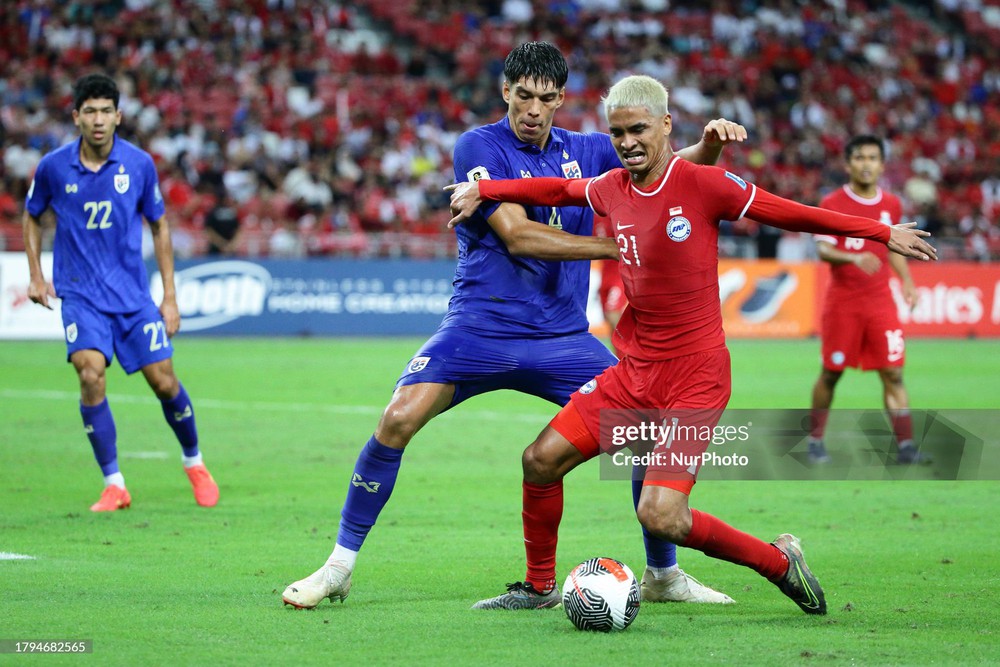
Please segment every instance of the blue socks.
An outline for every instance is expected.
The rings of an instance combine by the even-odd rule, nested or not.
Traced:
[[[652,568],[668,568],[677,565],[676,552],[676,546],[672,543],[653,537],[644,526],[642,530],[648,566]],[[634,506],[637,510],[643,483],[643,479],[632,479],[632,492]]]
[[[198,438],[193,408],[190,400],[183,385],[179,385],[179,393],[172,399],[160,401],[165,419],[172,429],[181,445],[185,457],[194,457],[198,455]]]
[[[343,509],[337,540],[337,544],[354,551],[359,551],[366,537],[389,498],[397,477],[403,451],[388,447],[379,442],[373,435],[362,450],[357,460]]]
[[[105,477],[120,472],[117,457],[116,441],[117,436],[115,423],[107,399],[96,406],[86,406],[80,403],[80,410],[87,436],[91,444],[96,459]]]

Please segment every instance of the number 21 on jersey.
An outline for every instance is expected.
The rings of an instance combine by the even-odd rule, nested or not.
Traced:
[[[636,235],[627,235],[619,233],[616,238],[622,263],[628,265],[632,265],[634,259],[635,266],[641,266],[641,262],[637,245]]]

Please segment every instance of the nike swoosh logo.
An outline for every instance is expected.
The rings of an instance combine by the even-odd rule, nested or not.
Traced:
[[[617,230],[619,231],[630,228],[635,226],[634,224],[624,225],[623,225],[619,223],[617,226]]]

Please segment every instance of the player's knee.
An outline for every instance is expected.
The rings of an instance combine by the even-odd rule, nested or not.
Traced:
[[[558,462],[547,456],[544,450],[537,441],[527,447],[522,454],[522,468],[525,481],[538,484],[545,484],[557,481],[560,477]]]
[[[393,402],[384,412],[380,420],[375,434],[378,441],[390,447],[397,448],[404,448],[419,430],[425,422],[422,414],[411,405],[404,403]]]
[[[92,365],[83,365],[77,367],[78,376],[81,388],[85,393],[92,393],[103,389],[105,381],[105,374],[103,370]]]
[[[894,387],[901,387],[903,383],[903,377],[902,368],[896,367],[891,367],[889,368],[881,369],[879,372],[881,378],[884,385]]]
[[[169,400],[175,397],[178,393],[180,388],[178,379],[171,373],[165,373],[161,372],[147,377],[148,384],[155,394],[161,400]]]
[[[835,371],[827,369],[824,369],[821,374],[820,380],[824,385],[830,389],[834,388],[843,374],[842,371]]]
[[[680,544],[686,540],[691,528],[690,512],[682,511],[678,508],[650,502],[641,502],[637,510],[637,517],[642,526],[657,538]]]

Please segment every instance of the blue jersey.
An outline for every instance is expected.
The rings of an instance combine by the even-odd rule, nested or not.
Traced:
[[[54,245],[53,283],[57,296],[80,298],[98,310],[109,313],[127,313],[137,311],[150,302],[147,272],[141,253],[143,215],[149,221],[158,221],[165,210],[153,161],[149,153],[116,136],[109,157],[97,172],[85,168],[80,161],[80,139],[47,154],[39,163],[26,199],[26,211],[37,220],[50,206],[56,215],[56,231]]]
[[[586,314],[589,280],[589,261],[558,262],[514,257],[486,221],[501,203],[485,202],[472,217],[457,227],[459,257],[454,282],[454,294],[442,326],[453,324],[492,336],[519,338],[550,337],[586,331],[589,327]],[[566,178],[592,177],[621,165],[607,134],[582,134],[553,127],[545,149],[518,140],[506,116],[501,121],[466,132],[459,138],[454,151],[455,182],[478,180],[482,178],[505,179],[547,176]],[[593,213],[589,208],[571,207],[558,208],[525,206],[529,219],[575,234],[588,236],[593,233]]]

